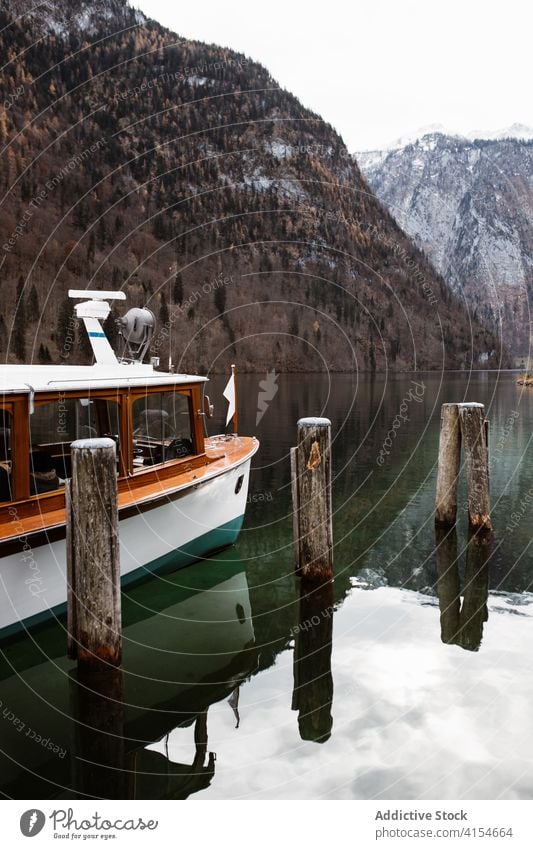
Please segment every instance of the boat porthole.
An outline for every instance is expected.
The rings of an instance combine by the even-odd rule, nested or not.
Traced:
[[[235,494],[239,493],[242,487],[244,479],[244,475],[240,475],[238,479],[237,480],[235,488]]]
[[[245,623],[246,619],[244,608],[241,603],[237,603],[236,608],[236,612],[239,622],[241,625]]]

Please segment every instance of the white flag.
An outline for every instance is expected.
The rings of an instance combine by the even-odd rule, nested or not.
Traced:
[[[234,373],[232,373],[224,390],[223,395],[228,401],[229,406],[228,407],[226,422],[226,427],[227,427],[234,415],[236,410],[235,403],[235,378]]]

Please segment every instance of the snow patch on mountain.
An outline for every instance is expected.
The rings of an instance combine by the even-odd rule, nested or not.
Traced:
[[[53,0],[46,0],[36,3],[31,0],[4,0],[3,6],[16,18],[29,18],[45,32],[49,32],[63,38],[81,33],[90,36],[103,29],[107,29],[112,32],[119,32],[124,29],[142,25],[147,22],[147,18],[142,11],[129,6],[126,0],[70,0],[65,3],[58,3]]]

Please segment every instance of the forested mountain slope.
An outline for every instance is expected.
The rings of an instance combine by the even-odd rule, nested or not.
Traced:
[[[167,359],[170,344],[173,361],[181,370],[222,370],[235,359],[242,369],[326,370],[462,367],[499,362],[497,336],[479,323],[377,201],[339,135],[275,81],[264,67],[226,48],[185,40],[116,0],[35,4],[21,0],[8,0],[0,11],[0,149],[1,356],[9,360],[82,360],[88,356],[82,334],[73,339],[68,288],[124,288],[130,305],[147,304],[159,319],[154,351]]]

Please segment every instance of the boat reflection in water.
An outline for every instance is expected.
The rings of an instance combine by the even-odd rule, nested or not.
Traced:
[[[208,751],[208,729],[207,725],[208,709],[195,716],[189,725],[181,726],[168,732],[163,739],[154,744],[133,753],[130,760],[130,769],[133,781],[129,798],[138,798],[185,799],[192,794],[205,789],[209,786],[215,773],[216,754],[212,751]],[[177,730],[188,733],[185,740],[180,740],[180,751],[186,755],[188,749],[191,753],[190,761],[182,762],[174,760],[173,753]]]
[[[331,712],[333,696],[333,681],[331,667],[334,586],[332,582],[317,586],[306,586],[302,580],[300,592],[298,625],[294,628],[295,640],[293,673],[294,681],[292,708],[298,711],[298,723],[301,739],[323,743],[330,739],[333,722]]]
[[[23,733],[11,733],[6,741],[0,790],[12,798],[63,796],[67,798],[183,798],[208,785],[214,773],[215,755],[208,752],[207,717],[210,704],[234,697],[236,688],[257,669],[257,659],[248,586],[243,565],[231,560],[231,550],[212,559],[130,589],[124,594],[123,621],[124,664],[122,670],[98,669],[80,672],[64,657],[66,634],[59,627],[39,633],[34,643],[26,638],[3,648],[2,701],[20,721],[59,748],[60,755]],[[192,754],[184,764],[173,764],[151,749],[154,740],[164,741],[176,727],[191,735]]]
[[[464,579],[463,600],[461,604],[461,587],[456,528],[448,529],[436,529],[436,547],[438,578],[437,585],[440,612],[441,638],[443,643],[457,645],[468,651],[478,651],[482,640],[484,623],[488,620],[487,604],[489,584],[489,565],[492,552],[493,537],[491,533],[484,532],[470,535],[466,549],[466,563]]]

